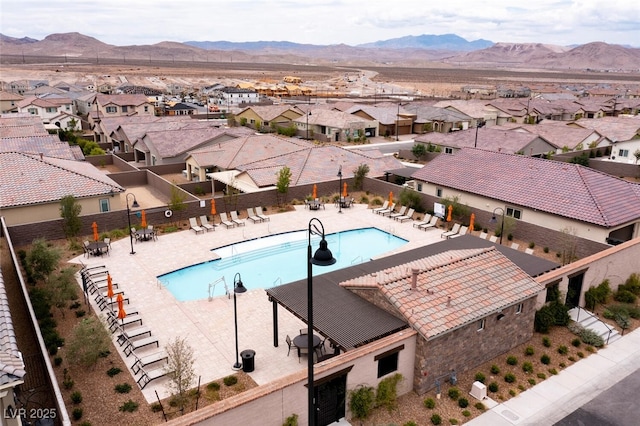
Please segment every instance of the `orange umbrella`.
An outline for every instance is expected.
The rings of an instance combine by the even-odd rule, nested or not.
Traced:
[[[146,215],[145,210],[141,210],[141,226],[142,228],[146,228],[147,226]]]
[[[347,192],[347,183],[345,182],[344,181],[342,195],[343,197],[347,197],[348,193]]]
[[[107,298],[108,296],[111,300],[113,298],[114,294],[113,290],[113,286],[112,279],[109,273],[107,275]]]
[[[210,200],[211,208],[210,212],[212,216],[216,214],[216,210],[215,201],[213,198]]]
[[[315,183],[313,186],[312,196],[312,200],[313,199],[315,200],[317,197],[317,186]]]
[[[98,227],[97,223],[94,221],[91,226],[92,226],[93,232],[94,241],[98,241],[99,240]]]
[[[121,293],[119,293],[117,297],[118,309],[118,311],[117,318],[123,320],[126,316],[127,315],[124,309],[123,304],[123,297]]]
[[[447,216],[446,221],[449,222],[452,220],[452,212],[453,208],[452,205],[449,205],[448,208],[448,212]]]
[[[475,214],[473,213],[471,213],[469,226],[469,230],[472,231],[474,230]]]
[[[390,190],[389,197],[389,205],[393,204],[393,194]]]

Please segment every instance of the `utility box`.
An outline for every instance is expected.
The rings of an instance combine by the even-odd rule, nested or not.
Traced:
[[[479,400],[484,400],[487,396],[487,386],[482,383],[478,381],[475,381],[472,385],[470,395]]]
[[[241,353],[243,372],[253,372],[255,368],[255,351],[251,350],[252,349],[248,349],[241,352]]]

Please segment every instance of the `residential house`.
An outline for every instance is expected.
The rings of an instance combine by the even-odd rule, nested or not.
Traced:
[[[480,122],[487,126],[497,125],[498,111],[492,108],[486,107],[487,101],[481,100],[470,100],[466,101],[462,100],[443,100],[432,105],[435,107],[442,108],[463,114],[472,118],[472,121],[468,127],[477,127]]]
[[[603,147],[610,145],[610,140],[594,130],[585,128],[579,128],[571,126],[567,122],[548,120],[543,120],[536,125],[522,125],[513,129],[524,131],[541,136],[552,145],[556,147],[556,153],[571,151],[576,151],[585,150],[590,148]]]
[[[22,95],[26,92],[34,89],[41,86],[48,86],[49,83],[48,80],[19,80],[17,81],[11,81],[8,86],[8,91]]]
[[[34,96],[29,96],[18,103],[18,112],[39,116],[44,124],[54,123],[53,119],[63,113],[74,115],[73,101],[68,98],[52,97],[42,98]]]
[[[494,100],[487,104],[487,108],[494,110],[498,113],[496,124],[499,125],[509,122],[518,123],[527,123],[532,124],[537,122],[537,113],[531,108],[530,99],[513,99],[504,98]]]
[[[611,152],[609,160],[623,163],[634,164],[638,162],[634,152],[640,149],[640,116],[630,116],[623,115],[615,117],[604,117],[597,119],[581,119],[576,121],[571,125],[595,131],[607,137],[611,142]]]
[[[405,105],[405,110],[413,114],[414,118],[412,133],[420,133],[433,132],[446,133],[460,130],[464,130],[476,126],[478,122],[473,117],[469,116],[464,113],[450,109],[417,103],[413,104]]]
[[[24,98],[23,96],[16,93],[9,92],[5,91],[0,91],[0,114],[9,113],[13,113],[18,112],[18,103],[22,101]]]
[[[378,122],[378,127],[375,132],[370,131],[365,131],[365,136],[370,137],[381,135],[388,137],[392,135],[409,134],[413,133],[413,123],[416,116],[398,104],[384,103],[376,105],[368,105],[356,104],[345,110],[344,112],[360,117],[367,120],[374,120]]]
[[[0,115],[0,152],[17,152],[70,160],[84,160],[84,156],[79,146],[71,146],[66,142],[61,142],[57,135],[49,134],[45,128],[41,120],[37,117],[23,113],[21,114],[10,114]]]
[[[82,208],[81,216],[121,209],[126,205],[118,194],[124,193],[125,189],[111,179],[104,173],[88,162],[48,157],[17,152],[0,152],[0,181],[4,183],[0,189],[0,208],[8,226],[60,219],[60,201],[64,196],[73,195]]]
[[[362,118],[356,115],[342,112],[324,109],[314,108],[304,115],[293,120],[294,123],[298,129],[298,135],[315,139],[323,142],[340,141],[347,142],[367,134],[376,135],[376,131],[378,127],[378,122],[374,120]]]
[[[289,127],[293,124],[293,120],[303,115],[303,111],[289,105],[267,105],[265,106],[250,106],[237,113],[234,118],[237,124],[241,124],[244,120],[250,126],[259,130],[263,128],[268,128],[275,129],[278,127]]]
[[[165,111],[166,115],[171,116],[192,115],[197,113],[197,108],[194,107],[182,102],[178,102],[173,104],[174,105],[169,104],[165,106]]]
[[[480,249],[450,250],[347,280],[340,284],[376,306],[407,322],[418,334],[415,353],[413,387],[418,394],[422,394],[459,372],[468,371],[530,339],[532,335],[537,296],[545,289],[494,247]]]
[[[89,104],[90,108],[87,112],[89,124],[94,127],[94,132],[97,138],[97,142],[108,142],[101,136],[109,133],[101,133],[99,127],[99,122],[103,119],[109,117],[132,116],[132,115],[143,116],[154,116],[155,112],[154,105],[142,94],[131,94],[109,95],[98,93],[89,98],[85,97],[78,98],[78,102],[83,104],[83,108]],[[98,131],[95,130],[97,125]]]
[[[224,87],[216,92],[217,104],[220,106],[226,106],[228,110],[232,106],[240,106],[240,105],[256,103],[260,101],[260,97],[257,91],[253,89],[230,87]]]
[[[627,181],[580,165],[530,157],[470,148],[464,148],[451,155],[440,155],[412,175],[417,191],[439,198],[457,197],[459,202],[472,210],[495,214],[502,211],[504,217],[513,222],[512,234],[517,235],[519,228],[528,229],[532,225],[531,232],[537,233],[542,239],[545,230],[567,233],[575,237],[601,244],[613,244],[640,237],[640,184]]]
[[[111,144],[111,147],[114,151],[133,152],[133,143],[137,137],[143,136],[135,133],[134,136],[128,136],[118,133],[113,134],[119,126],[131,124],[136,125],[148,124],[150,126],[154,123],[180,121],[180,122],[189,121],[193,121],[190,117],[184,116],[176,116],[172,117],[144,115],[134,115],[130,116],[105,117],[95,123],[94,132],[96,140]]]

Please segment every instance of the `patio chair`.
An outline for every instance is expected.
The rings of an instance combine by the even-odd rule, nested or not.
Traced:
[[[221,222],[227,229],[231,227],[235,227],[237,224],[229,220],[227,216],[226,212],[221,212],[219,213],[221,221]]]
[[[450,236],[447,238],[456,238],[465,235],[468,231],[468,226],[461,226],[459,232],[456,234]]]
[[[484,239],[486,239],[488,235],[486,232],[482,232],[479,234],[479,238]]]
[[[261,206],[257,206],[259,207],[255,207],[255,212],[256,216],[260,218],[263,221],[270,221],[270,220],[269,216],[262,214],[263,210]]]
[[[208,232],[211,230],[214,230],[215,232],[215,227],[211,224],[208,221],[208,219],[206,215],[201,215],[200,218],[200,222],[202,227]]]
[[[233,222],[239,226],[244,226],[246,225],[246,221],[242,219],[239,219],[239,218],[236,211],[234,210],[230,212],[231,220]]]
[[[153,225],[148,225],[147,229],[152,232],[150,236],[151,239],[156,240],[157,240],[157,231],[155,230]]]
[[[414,208],[410,208],[406,214],[401,216],[395,217],[394,219],[401,222],[401,223],[407,220],[412,220],[413,215],[415,211],[415,209]]]
[[[498,241],[498,237],[494,235],[493,235],[489,237],[489,241],[493,243],[499,242]]]
[[[198,225],[195,217],[191,217],[193,218],[189,218],[190,228],[192,230],[197,234],[200,233],[204,233],[204,228]]]
[[[91,243],[87,240],[83,242],[83,247],[84,255],[87,257],[89,257],[91,253],[89,249],[89,244]]]
[[[390,213],[389,216],[390,218],[395,219],[398,217],[405,215],[405,214],[407,210],[407,206],[401,206],[399,211]]]
[[[519,249],[519,244],[517,243],[512,243],[511,246],[512,249],[517,250]]]
[[[419,228],[420,229],[425,231],[432,228],[435,228],[437,224],[438,216],[434,216],[436,215],[432,216],[430,221],[426,224],[420,225]]]
[[[388,216],[388,215],[392,214],[395,208],[396,203],[391,203],[393,204],[390,204],[389,208],[377,212],[377,214],[384,216]]]
[[[376,213],[379,211],[380,211],[384,210],[388,208],[389,204],[388,200],[385,200],[382,206],[377,208],[373,208],[372,211],[372,213]]]
[[[417,221],[413,223],[413,227],[419,228],[419,227],[423,225],[427,225],[431,219],[432,216],[428,214],[426,214],[422,221]]]
[[[450,231],[444,232],[441,234],[441,238],[445,238],[447,239],[452,236],[458,233],[460,229],[461,225],[459,223],[455,223]]]
[[[255,214],[253,208],[247,208],[247,215],[248,219],[252,221],[253,223],[257,223],[262,222],[262,219]]]

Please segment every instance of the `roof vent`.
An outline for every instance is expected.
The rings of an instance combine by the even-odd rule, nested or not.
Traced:
[[[451,296],[447,296],[447,307],[450,307],[451,305]]]
[[[413,268],[411,270],[411,288],[412,290],[416,290],[417,288],[417,279],[419,271],[419,269]]]

